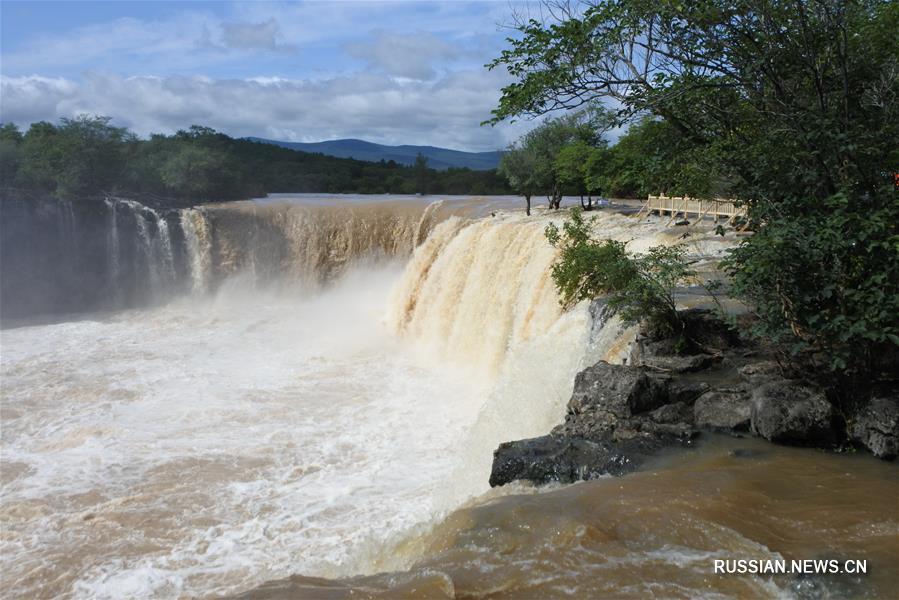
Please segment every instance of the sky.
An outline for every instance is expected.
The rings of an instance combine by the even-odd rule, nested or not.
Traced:
[[[500,149],[534,125],[528,121],[481,127],[498,101],[501,87],[510,81],[505,71],[483,68],[505,48],[513,11],[529,10],[529,5],[504,1],[470,2],[443,1],[419,2],[341,1],[318,2],[1,2],[0,10],[0,120],[25,127],[32,122],[86,114],[104,115],[143,136],[156,132],[169,133],[196,123],[236,136],[254,136],[293,141],[315,141],[353,137],[385,144],[423,144],[475,151]]]

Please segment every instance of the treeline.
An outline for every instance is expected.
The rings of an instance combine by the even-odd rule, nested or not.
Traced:
[[[354,193],[379,193],[501,194],[510,191],[504,180],[494,171],[477,171],[461,168],[438,171],[427,167],[426,159],[420,157],[415,166],[403,166],[392,161],[376,163],[295,151],[268,144],[233,138],[206,127],[194,126],[171,135],[155,134],[143,140],[127,129],[113,126],[109,117],[81,116],[73,119],[61,119],[58,124],[34,122],[24,134],[13,124],[0,125],[0,185],[28,188],[67,198],[114,192],[144,193],[197,201],[212,201],[251,197],[281,192]]]
[[[513,189],[527,199],[529,211],[531,196],[547,196],[551,208],[557,208],[563,195],[587,196],[589,208],[591,196],[602,195],[617,198],[644,198],[650,194],[666,193],[670,195],[713,196],[731,193],[731,184],[701,153],[689,149],[675,128],[668,122],[649,116],[638,119],[612,146],[605,135],[616,123],[616,114],[602,108],[592,107],[571,114],[546,120],[510,146],[503,155],[498,173],[506,177]]]

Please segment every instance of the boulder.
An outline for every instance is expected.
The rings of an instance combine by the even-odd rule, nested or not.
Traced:
[[[665,424],[679,424],[681,423],[688,424],[693,422],[693,408],[686,402],[677,402],[664,405],[654,410],[649,414],[649,418],[656,423]]]
[[[678,355],[649,355],[645,354],[641,357],[639,365],[668,372],[679,373],[684,373],[700,371],[711,367],[721,362],[722,356],[718,355],[700,354],[686,355],[682,356]]]
[[[780,366],[774,361],[763,360],[746,364],[738,369],[740,376],[747,381],[754,384],[758,384],[775,379],[782,379],[781,370]]]
[[[668,386],[670,378],[625,365],[612,365],[602,360],[576,375],[574,388],[568,407],[565,423],[553,432],[572,436],[591,437],[599,436],[615,428],[621,420],[652,410],[668,402]]]
[[[834,424],[834,409],[822,391],[796,380],[775,380],[756,387],[752,392],[751,419],[751,428],[754,433],[774,442],[805,444],[809,445],[831,443],[836,439]]]
[[[489,483],[493,488],[517,480],[526,480],[539,485],[553,482],[570,483],[612,475],[620,475],[634,471],[646,460],[666,446],[689,443],[689,439],[680,439],[673,436],[656,436],[644,435],[616,441],[554,435],[549,435],[535,438],[504,443],[495,450]]]
[[[728,431],[732,430],[745,431],[749,429],[751,418],[751,410],[752,404],[748,392],[737,388],[710,390],[697,399],[693,407],[693,415],[695,427],[719,431]]]
[[[899,397],[882,397],[873,399],[850,419],[847,430],[850,440],[866,448],[876,456],[890,461],[899,455]]]

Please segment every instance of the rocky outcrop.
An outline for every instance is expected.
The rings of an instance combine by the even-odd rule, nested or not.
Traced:
[[[519,479],[541,484],[551,482],[567,483],[610,475],[620,475],[638,469],[646,460],[668,446],[689,446],[701,430],[739,435],[754,434],[777,443],[834,448],[848,438],[832,404],[823,390],[798,379],[785,379],[780,366],[757,348],[743,346],[725,325],[701,311],[688,311],[684,325],[692,336],[689,344],[643,331],[638,332],[627,366],[600,361],[577,375],[565,419],[546,436],[504,443],[495,451],[490,483],[493,487]],[[894,458],[899,452],[899,397],[885,397],[874,400],[848,421],[849,439],[882,458]]]
[[[867,449],[876,456],[883,459],[891,460],[899,456],[899,397],[881,397],[872,399],[868,404],[855,414],[848,424],[847,430],[850,440],[854,443]]]
[[[625,420],[635,415],[652,410],[668,402],[668,390],[670,378],[623,365],[614,365],[602,361],[581,372],[576,376],[573,393],[569,402],[565,423],[553,432],[571,436],[596,437],[613,431]]]
[[[749,429],[751,413],[751,403],[749,391],[744,387],[736,387],[712,390],[705,393],[697,399],[693,407],[693,418],[695,426],[702,429],[717,431],[745,431]]]
[[[538,484],[554,482],[569,483],[612,475],[621,475],[633,471],[664,447],[675,444],[687,444],[689,439],[670,436],[638,436],[623,440],[614,440],[610,437],[593,439],[553,434],[536,438],[501,444],[495,452],[489,483],[493,486],[499,486],[517,480],[526,480]]]
[[[775,380],[756,387],[752,393],[751,428],[754,433],[770,441],[788,443],[815,445],[832,443],[837,440],[834,409],[822,390],[810,386],[795,380]]]

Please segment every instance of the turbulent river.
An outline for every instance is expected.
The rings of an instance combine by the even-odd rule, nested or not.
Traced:
[[[620,360],[630,334],[615,322],[593,323],[585,304],[562,314],[547,269],[555,256],[542,235],[550,216],[509,212],[516,200],[277,196],[262,200],[177,209],[154,208],[125,199],[108,198],[90,211],[59,205],[33,213],[5,211],[36,230],[54,233],[53,249],[11,257],[6,245],[2,345],[2,492],[0,544],[4,598],[141,598],[208,597],[244,593],[258,597],[508,597],[537,596],[694,597],[885,596],[899,584],[899,480],[894,466],[861,456],[841,456],[712,437],[693,450],[660,457],[650,470],[629,476],[540,491],[518,484],[490,491],[487,484],[492,451],[501,441],[541,435],[562,419],[576,371],[601,358]],[[820,558],[867,558],[867,577],[800,580],[789,576],[712,576],[713,558]],[[659,224],[636,225],[623,215],[602,213],[598,227],[638,249],[676,239]],[[712,261],[727,244],[709,233],[691,238],[691,252]]]

